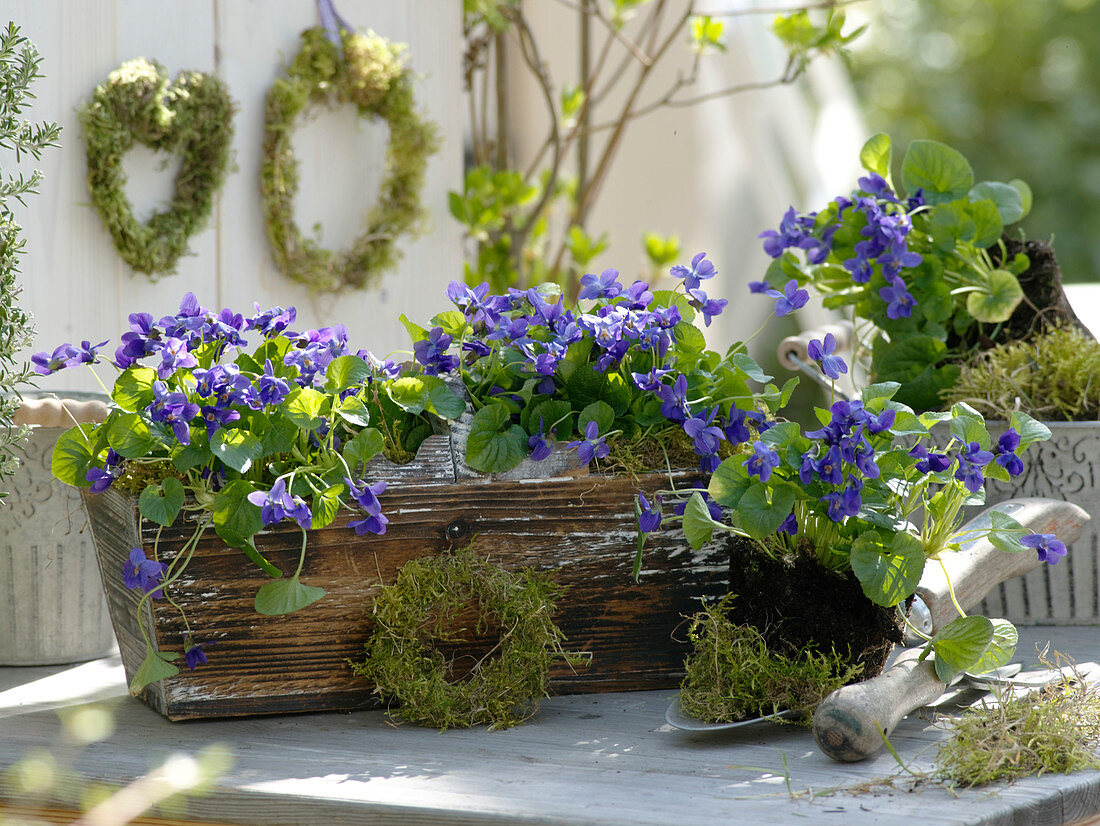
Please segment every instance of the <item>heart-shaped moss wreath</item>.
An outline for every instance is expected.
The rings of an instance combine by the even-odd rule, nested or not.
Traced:
[[[329,41],[322,27],[303,31],[301,50],[288,67],[285,77],[276,78],[267,95],[261,177],[261,191],[266,229],[277,266],[286,276],[319,291],[337,291],[345,287],[364,289],[373,285],[383,272],[395,265],[399,255],[394,242],[401,233],[414,234],[425,215],[419,200],[428,158],[439,146],[436,126],[421,119],[415,109],[412,76],[399,57],[405,48],[370,32],[364,34],[343,32],[340,47]],[[367,215],[366,227],[347,250],[335,253],[302,236],[294,220],[293,200],[298,188],[298,168],[292,145],[295,122],[309,105],[355,104],[360,117],[380,118],[388,123],[390,135],[386,153],[386,172],[377,203]]]
[[[220,79],[198,72],[181,72],[173,84],[161,64],[142,58],[132,59],[110,74],[79,113],[86,145],[89,189],[93,203],[106,225],[121,256],[134,270],[155,277],[174,272],[179,257],[187,251],[188,237],[205,226],[212,210],[214,194],[221,186],[228,171],[233,118],[236,108]],[[146,224],[138,223],[125,192],[127,177],[120,162],[136,141],[152,149],[180,155],[181,162],[170,207],[153,215]]]
[[[367,644],[365,662],[352,663],[354,672],[375,682],[377,692],[400,703],[400,716],[409,722],[443,729],[488,724],[491,729],[511,727],[534,714],[547,690],[549,665],[556,655],[574,659],[560,649],[562,634],[552,620],[555,600],[563,590],[544,574],[526,570],[515,574],[495,566],[468,547],[457,552],[414,559],[401,566],[395,584],[383,586],[373,605],[375,628]],[[470,604],[480,609],[476,633],[483,633],[489,623],[499,624],[500,643],[476,665],[468,675],[455,683],[448,682],[448,665],[442,653],[431,644],[433,639],[444,639],[457,614]]]

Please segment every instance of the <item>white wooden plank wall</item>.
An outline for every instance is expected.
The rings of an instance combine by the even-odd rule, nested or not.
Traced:
[[[425,320],[446,305],[444,286],[462,275],[460,230],[447,211],[447,190],[462,188],[461,4],[447,0],[337,0],[336,8],[351,25],[409,44],[409,62],[418,76],[418,103],[441,128],[444,146],[430,163],[422,200],[431,212],[429,230],[417,240],[401,244],[406,256],[375,290],[317,296],[281,275],[273,264],[263,227],[258,184],[266,91],[297,48],[300,31],[320,23],[312,0],[0,0],[0,25],[13,19],[40,49],[45,77],[31,90],[38,96],[31,117],[62,124],[62,149],[50,150],[40,165],[47,175],[41,191],[19,214],[29,250],[22,261],[23,305],[35,314],[38,334],[34,350],[49,349],[64,341],[112,339],[111,352],[133,311],[169,314],[190,289],[206,307],[248,312],[254,303],[298,307],[298,328],[346,323],[355,345],[383,354],[410,346],[397,315]],[[190,240],[191,255],[180,260],[177,274],[154,283],[123,263],[87,194],[84,146],[76,112],[108,74],[126,60],[141,56],[159,61],[174,78],[182,70],[217,73],[239,105],[232,148],[236,165],[222,189],[210,225]],[[376,201],[388,133],[384,125],[370,125],[346,108],[322,112],[316,120],[300,126],[294,141],[302,180],[296,208],[299,226],[306,235],[321,222],[325,247],[342,249],[357,235],[366,211]],[[141,220],[170,197],[176,165],[139,146],[127,155],[128,193]],[[41,388],[54,391],[97,389],[93,378],[81,369],[41,380]],[[0,167],[7,172],[12,159],[4,155]]]

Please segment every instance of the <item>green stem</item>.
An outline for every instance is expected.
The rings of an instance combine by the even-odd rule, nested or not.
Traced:
[[[298,579],[304,565],[304,563],[308,538],[308,532],[304,529],[302,529],[302,534],[303,536],[299,562],[296,570],[293,576],[294,581]]]

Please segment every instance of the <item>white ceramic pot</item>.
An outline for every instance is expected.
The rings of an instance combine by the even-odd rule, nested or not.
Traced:
[[[22,466],[4,485],[10,492],[0,513],[0,665],[42,665],[85,661],[108,655],[115,650],[115,639],[102,589],[95,550],[79,492],[54,478],[51,471],[52,450],[57,439],[72,423],[69,413],[82,421],[101,421],[107,411],[102,401],[26,399],[15,421],[30,426],[32,432],[17,452]]]
[[[1054,565],[1044,565],[1024,577],[1003,583],[992,591],[983,604],[983,612],[991,616],[1002,616],[1020,624],[1100,624],[1100,461],[1100,422],[1045,422],[1052,432],[1051,440],[1032,445],[1023,455],[1024,471],[1009,483],[987,482],[987,505],[1018,497],[1047,497],[1071,502],[1082,508],[1093,517],[1070,548],[1067,556]],[[989,430],[995,441],[1006,428],[1005,422],[989,421]]]

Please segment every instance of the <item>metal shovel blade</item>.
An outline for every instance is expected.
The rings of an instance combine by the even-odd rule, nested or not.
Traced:
[[[796,716],[795,712],[788,710],[782,710],[771,715],[761,716],[733,722],[707,722],[685,714],[680,704],[680,697],[678,693],[666,710],[665,718],[667,723],[676,728],[689,731],[709,731],[726,730],[753,725],[763,722],[790,719]]]

